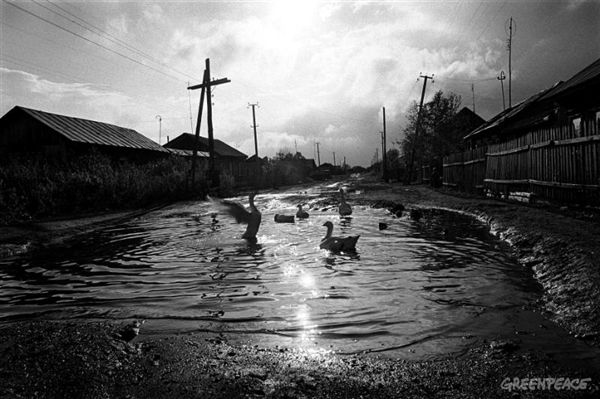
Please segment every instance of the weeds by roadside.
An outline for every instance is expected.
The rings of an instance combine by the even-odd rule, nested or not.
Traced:
[[[141,164],[124,161],[115,161],[105,155],[96,152],[60,162],[44,157],[8,158],[0,161],[0,225],[22,222],[37,218],[81,212],[127,209],[146,206],[155,203],[189,198],[204,195],[206,185],[204,181],[197,182],[195,189],[189,188],[189,164],[184,158],[170,157]]]

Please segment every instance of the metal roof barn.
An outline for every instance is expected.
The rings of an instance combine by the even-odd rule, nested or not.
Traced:
[[[102,122],[56,114],[27,108],[19,106],[15,106],[0,119],[0,147],[4,147],[4,152],[10,152],[17,147],[23,149],[30,146],[30,150],[34,151],[36,147],[41,147],[49,145],[63,145],[68,146],[77,145],[101,147],[106,148],[140,150],[168,156],[169,152],[157,143],[134,130]]]

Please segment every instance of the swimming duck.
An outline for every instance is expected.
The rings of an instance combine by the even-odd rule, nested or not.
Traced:
[[[295,221],[294,217],[293,215],[289,215],[275,214],[274,219],[275,222],[278,223],[294,223]]]
[[[224,211],[235,219],[237,223],[247,223],[247,229],[241,237],[245,239],[255,239],[261,223],[261,214],[254,204],[254,199],[257,194],[258,193],[254,192],[249,194],[249,207],[250,211],[246,210],[240,203],[224,200],[220,204]]]
[[[322,240],[320,244],[320,248],[325,249],[336,252],[343,251],[348,252],[355,251],[356,244],[360,236],[336,237],[332,237],[333,225],[329,220],[322,225],[327,227],[327,231],[326,235]]]
[[[297,210],[296,217],[299,219],[308,218],[309,216],[309,214],[305,211],[302,209],[302,205],[300,204],[298,204],[297,206],[298,208],[298,212]]]
[[[346,203],[344,193],[344,191],[341,187],[339,191],[340,193],[340,204],[338,209],[341,216],[347,216],[352,214],[352,209],[350,205]]]

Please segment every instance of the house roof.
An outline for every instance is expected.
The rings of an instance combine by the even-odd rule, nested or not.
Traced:
[[[106,123],[85,119],[56,114],[27,108],[20,106],[16,106],[4,116],[16,112],[22,112],[50,128],[70,141],[80,143],[148,150],[162,152],[167,151],[157,143],[134,130]]]
[[[255,154],[246,159],[246,162],[251,163],[256,162],[256,158],[257,158]],[[264,156],[266,157],[260,158],[259,156],[259,162],[263,163],[268,162],[268,157]]]
[[[533,103],[543,95],[548,89],[545,90],[534,95],[510,108],[507,109],[501,112],[492,118],[487,122],[477,128],[464,137],[464,139],[468,139],[486,132],[498,127],[502,124],[522,113],[526,109]]]
[[[173,148],[189,150],[193,150],[195,141],[195,135],[188,133],[182,133],[182,134],[173,139],[168,143],[163,146],[166,148]],[[215,153],[219,156],[224,157],[247,158],[246,154],[241,152],[218,139],[214,139],[214,147]],[[208,138],[203,137],[199,137],[199,143],[198,150],[204,151],[208,151]]]
[[[479,126],[487,121],[467,107],[463,107],[456,115],[454,115],[453,119],[462,121],[473,126]]]
[[[578,93],[582,95],[586,92],[593,95],[596,91],[594,87],[600,86],[600,59],[598,59],[565,82],[559,82],[549,88],[545,89],[514,106],[496,115],[483,125],[477,128],[463,138],[468,139],[485,134],[490,133],[500,128],[514,130],[533,125],[541,121],[545,120],[552,108],[552,104],[560,99],[572,99],[577,97]],[[576,96],[566,97],[575,94]]]
[[[552,99],[561,96],[570,94],[575,89],[583,85],[588,85],[593,81],[600,82],[600,58],[588,66],[565,82],[557,85],[547,92],[540,100]]]
[[[175,155],[189,157],[193,156],[193,150],[187,150],[172,148],[166,148],[169,152]],[[202,151],[197,151],[197,157],[202,158],[208,158],[210,153]]]

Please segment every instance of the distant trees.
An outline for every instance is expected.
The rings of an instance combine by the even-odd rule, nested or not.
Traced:
[[[386,153],[386,162],[388,177],[389,179],[399,181],[403,180],[406,170],[405,164],[405,160],[402,155],[400,151],[396,148],[390,148]],[[380,159],[375,160],[375,156],[374,156],[369,170],[372,170],[380,174],[382,170],[382,165],[383,161]]]
[[[266,187],[275,187],[292,184],[297,184],[306,180],[310,172],[304,156],[299,152],[292,154],[289,150],[285,149],[279,149],[274,157],[267,160],[263,165],[261,186]]]
[[[278,151],[273,159],[273,161],[292,160],[302,160],[307,159],[299,152],[294,153],[296,154],[292,154],[289,150],[285,149],[280,149]]]
[[[461,103],[461,97],[451,92],[446,94],[440,90],[434,94],[433,99],[423,105],[420,127],[417,136],[418,102],[412,103],[407,113],[408,123],[403,131],[405,137],[398,141],[402,150],[402,157],[409,164],[414,150],[414,160],[413,171],[417,171],[423,165],[434,165],[441,168],[442,160],[445,155],[463,150],[464,145],[462,138],[465,132],[455,118]]]

